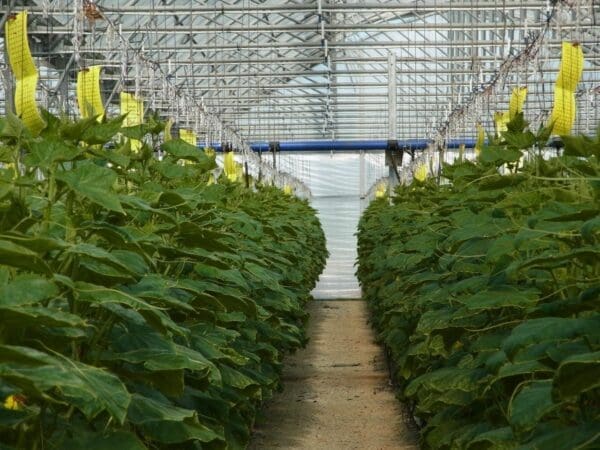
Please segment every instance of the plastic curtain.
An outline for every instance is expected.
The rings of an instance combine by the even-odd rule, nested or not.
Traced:
[[[39,134],[46,125],[38,109],[35,98],[36,89],[38,78],[38,72],[35,66],[30,50],[27,35],[27,11],[23,11],[15,16],[8,19],[5,24],[5,31],[6,49],[12,71],[16,79],[15,104],[15,109],[17,114],[21,119],[26,127],[35,135]]]
[[[575,92],[583,71],[584,57],[582,48],[578,43],[562,42],[562,57],[554,92],[554,106],[550,120],[553,124],[553,134],[560,135],[566,135],[570,133],[574,123],[576,114],[576,109]]]
[[[77,80],[77,97],[80,113],[82,118],[86,118],[98,116],[98,121],[102,121],[105,111],[101,96],[100,83],[100,74],[101,66],[93,66],[78,71]]]

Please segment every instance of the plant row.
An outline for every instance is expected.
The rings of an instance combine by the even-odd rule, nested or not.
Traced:
[[[152,116],[147,124],[123,129],[122,117],[100,123],[94,118],[73,122],[44,114],[48,125],[39,137],[32,137],[15,116],[0,120],[0,283],[0,449],[83,449],[106,450],[177,449],[237,449],[246,447],[258,407],[278,387],[282,355],[305,344],[303,307],[324,264],[326,249],[321,227],[309,204],[271,187],[246,188],[224,180],[208,185],[211,170],[216,167],[214,156],[178,139],[158,144],[165,125]],[[138,152],[132,152],[130,141],[145,138],[146,142]],[[164,155],[161,161],[153,156],[159,148]]]
[[[550,130],[529,131],[522,115],[518,115],[500,139],[491,139],[475,161],[459,161],[442,169],[446,185],[430,180],[397,187],[391,206],[388,198],[374,201],[362,217],[359,228],[359,277],[379,336],[389,353],[401,400],[409,404],[421,427],[422,448],[436,449],[539,449],[566,450],[599,448],[600,442],[600,129],[596,138],[563,136],[564,150],[544,150]]]

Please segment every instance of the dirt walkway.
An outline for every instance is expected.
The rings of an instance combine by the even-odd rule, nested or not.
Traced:
[[[410,427],[407,419],[388,382],[388,374],[381,349],[374,342],[373,334],[367,322],[366,305],[361,301],[315,301],[310,306],[311,318],[309,328],[310,342],[308,348],[286,359],[284,378],[284,392],[275,396],[267,406],[262,420],[257,425],[253,442],[249,448],[255,450],[287,449],[292,450],[392,450],[417,449],[415,433]]]

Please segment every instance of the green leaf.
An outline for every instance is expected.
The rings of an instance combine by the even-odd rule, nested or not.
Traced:
[[[509,131],[504,133],[503,136],[509,146],[517,150],[524,150],[532,147],[536,143],[536,138],[534,134],[530,131],[514,133]]]
[[[511,307],[526,309],[537,303],[539,299],[539,292],[534,289],[520,289],[515,287],[503,286],[504,287],[491,288],[463,298],[459,298],[458,301],[466,306],[469,310],[492,309]]]
[[[127,431],[119,431],[109,430],[92,433],[82,429],[77,429],[73,436],[62,439],[54,439],[53,442],[58,448],[69,449],[102,450],[147,450],[147,448],[138,438],[135,434]]]
[[[489,146],[484,148],[481,152],[479,156],[481,162],[488,164],[492,164],[498,166],[507,163],[512,163],[520,160],[523,155],[521,151],[516,149],[505,148]]]
[[[50,275],[52,272],[50,268],[45,261],[38,256],[38,254],[24,247],[3,239],[0,239],[0,263],[5,265]]]
[[[36,303],[46,300],[58,295],[58,289],[56,285],[49,280],[33,275],[19,275],[14,280],[3,286],[0,286],[0,306],[18,306]]]
[[[554,391],[559,398],[568,399],[572,399],[576,398],[581,394],[600,387],[600,351],[574,355],[564,359],[558,368],[553,383]]]
[[[44,236],[32,236],[15,232],[0,234],[0,239],[4,239],[26,248],[37,253],[43,253],[55,250],[62,250],[68,247],[68,245],[65,241]]]
[[[80,243],[69,247],[64,254],[73,254],[78,255],[87,259],[94,259],[110,265],[127,274],[132,274],[126,261],[122,261],[117,255],[107,251],[100,247],[86,243]]]
[[[600,440],[600,430],[597,422],[590,422],[577,425],[566,426],[556,422],[545,426],[540,426],[534,435],[523,445],[517,448],[520,450],[544,449],[558,450],[590,450],[598,447]]]
[[[31,167],[38,167],[43,169],[47,169],[51,168],[60,162],[71,161],[76,159],[83,154],[84,149],[79,147],[68,145],[61,140],[55,139],[45,139],[42,141],[34,141],[31,145],[31,150],[25,157],[25,164]]]
[[[223,435],[200,423],[195,412],[174,406],[167,403],[134,394],[128,416],[129,420],[140,427],[146,436],[152,439],[165,444],[176,444],[191,440],[197,440],[205,443],[224,440]]]
[[[79,165],[73,169],[57,173],[56,178],[64,183],[74,192],[78,195],[82,196],[95,203],[109,210],[119,212],[123,212],[118,196],[112,192],[112,187],[116,181],[117,177],[116,173],[110,169],[101,167],[90,163]]]
[[[532,381],[521,385],[521,389],[517,391],[510,401],[508,413],[511,424],[521,432],[532,430],[544,416],[560,406],[560,403],[555,403],[552,398],[552,380],[541,380],[539,381]]]
[[[485,449],[496,450],[511,450],[517,448],[518,444],[513,435],[513,433],[510,427],[502,427],[478,435],[477,437],[470,441],[467,447],[468,450],[481,450]]]
[[[81,135],[80,139],[90,145],[103,145],[105,144],[115,137],[121,128],[123,120],[125,116],[119,116],[105,122],[97,123],[86,129]],[[110,154],[114,152],[106,152]]]
[[[56,389],[57,401],[62,397],[82,411],[90,420],[105,410],[115,418],[119,423],[123,423],[126,415],[130,400],[130,396],[125,387],[116,376],[104,370],[71,360],[61,355],[53,356],[28,347],[0,345],[0,377],[12,384],[20,388],[25,396],[31,396],[52,395],[51,390]]]
[[[542,342],[549,341],[556,341],[573,338],[579,336],[583,336],[587,334],[592,335],[600,328],[600,320],[596,319],[577,319],[546,317],[545,318],[533,319],[526,321],[514,328],[511,334],[503,343],[503,349],[507,355],[511,355],[523,347]]]
[[[138,298],[117,289],[113,289],[84,282],[75,282],[77,297],[79,301],[87,302],[101,305],[107,303],[115,303],[128,306],[137,310],[152,310],[157,308]]]
[[[201,149],[190,144],[180,139],[175,139],[163,143],[161,147],[164,151],[178,159],[185,159],[195,161],[200,169],[206,171],[214,169],[216,165],[213,159],[206,155]]]
[[[55,327],[84,327],[86,324],[79,316],[55,309],[42,306],[31,306],[27,305],[11,306],[4,306],[0,304],[0,310],[4,327],[13,330],[18,329],[20,330],[29,327],[40,327],[44,326]]]

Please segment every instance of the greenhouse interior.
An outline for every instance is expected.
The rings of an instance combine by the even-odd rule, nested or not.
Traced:
[[[600,0],[0,0],[0,450],[417,450],[588,450],[600,448]]]

